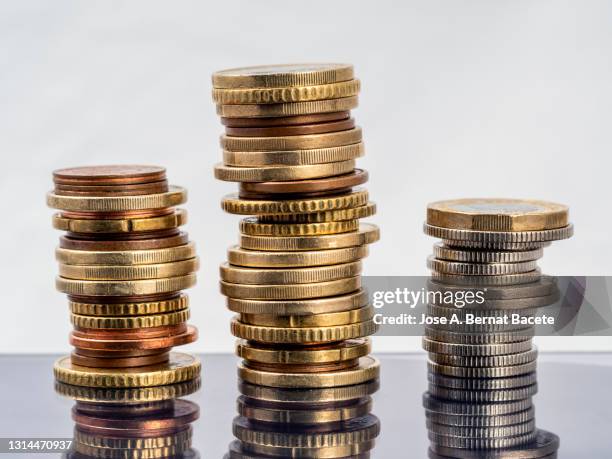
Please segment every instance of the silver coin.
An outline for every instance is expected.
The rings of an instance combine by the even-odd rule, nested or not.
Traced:
[[[530,432],[526,434],[515,436],[492,438],[480,438],[458,437],[440,435],[429,430],[428,435],[429,439],[434,443],[436,447],[439,446],[450,448],[459,448],[473,450],[510,448],[525,444],[533,441],[536,437],[536,431]]]
[[[538,260],[543,256],[543,249],[541,248],[523,251],[496,251],[474,250],[463,250],[446,246],[440,242],[434,243],[434,257],[439,259],[458,262],[473,263],[514,263]]]
[[[485,244],[506,243],[537,243],[554,241],[570,238],[573,234],[573,225],[570,224],[564,227],[547,230],[533,231],[486,231],[464,230],[438,227],[424,223],[424,231],[427,235],[441,239],[446,240],[477,242]]]
[[[488,439],[512,437],[532,433],[536,430],[534,418],[522,423],[504,426],[479,427],[453,426],[438,424],[428,419],[426,422],[427,429],[439,435],[455,437],[460,437],[484,439]]]
[[[525,399],[508,402],[493,403],[485,404],[471,404],[439,399],[426,392],[423,395],[423,405],[425,409],[429,411],[446,415],[475,416],[496,416],[513,414],[533,408],[532,399]]]
[[[513,242],[469,241],[447,240],[446,239],[442,241],[446,246],[463,249],[501,250],[518,251],[522,251],[533,250],[548,247],[552,243],[548,242],[513,243]]]
[[[503,344],[524,341],[532,338],[535,334],[535,327],[531,327],[517,330],[494,333],[464,333],[445,330],[436,329],[429,326],[425,326],[425,336],[430,339],[441,342],[455,343],[460,344],[477,345]]]
[[[465,367],[505,367],[529,363],[535,361],[537,357],[537,348],[534,346],[531,350],[514,354],[491,356],[466,356],[443,354],[429,352],[429,360],[440,365],[445,365]]]
[[[532,348],[532,344],[531,339],[517,342],[502,344],[495,344],[477,345],[441,342],[432,340],[424,336],[422,340],[424,350],[430,352],[441,354],[449,354],[461,356],[490,356],[512,354],[526,352]]]
[[[446,388],[466,390],[473,390],[477,391],[484,390],[501,390],[524,387],[536,384],[537,380],[537,376],[535,372],[530,373],[514,377],[506,378],[463,378],[451,377],[432,372],[428,372],[428,379],[429,383]]]
[[[444,273],[437,271],[431,271],[431,279],[437,282],[458,285],[490,287],[491,286],[504,286],[530,283],[538,281],[541,277],[541,272],[539,268],[534,269],[536,270],[517,274],[494,275],[486,276],[474,276]]]
[[[429,280],[427,286],[429,291],[453,292],[460,291],[464,291],[483,292],[485,300],[499,300],[518,299],[540,297],[546,297],[558,290],[557,281],[555,277],[546,275],[542,275],[536,282],[522,284],[502,286],[490,286],[485,290],[476,286],[456,285]]]
[[[429,383],[428,392],[434,397],[453,401],[469,403],[488,403],[503,402],[527,399],[536,394],[538,388],[536,383],[532,384],[528,386],[498,390],[469,390],[455,389],[439,386]]]
[[[484,416],[464,415],[452,415],[426,410],[426,418],[438,424],[458,426],[475,427],[486,427],[512,425],[522,423],[534,419],[535,415],[535,408],[530,408],[519,412],[501,415]]]
[[[534,372],[536,369],[537,363],[535,359],[533,361],[523,364],[510,366],[488,367],[477,368],[473,367],[466,367],[438,364],[428,360],[428,371],[449,376],[464,378],[501,378],[517,376]]]
[[[480,263],[462,262],[443,260],[430,256],[427,260],[427,267],[431,270],[446,274],[452,274],[470,276],[495,276],[516,274],[520,274],[530,272],[537,268],[537,261],[527,261],[511,263]]]

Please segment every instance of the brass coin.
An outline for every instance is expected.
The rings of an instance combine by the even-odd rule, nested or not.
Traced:
[[[249,167],[278,166],[280,165],[287,166],[310,165],[345,161],[356,159],[363,156],[365,151],[363,142],[358,142],[347,145],[343,145],[334,147],[292,150],[264,151],[223,151],[223,163],[228,166]]]
[[[277,193],[282,194],[321,192],[327,192],[346,189],[361,185],[367,182],[368,178],[368,172],[361,169],[354,169],[351,173],[324,178],[316,179],[285,182],[271,182],[241,183],[239,192],[273,194]]]
[[[376,203],[370,202],[362,206],[352,208],[303,214],[287,214],[265,215],[258,216],[259,222],[300,223],[312,223],[338,221],[352,220],[370,217],[376,213]]]
[[[376,333],[378,326],[372,320],[342,325],[331,326],[294,328],[261,326],[245,324],[234,318],[231,323],[231,330],[233,335],[243,339],[265,343],[304,344],[312,344],[329,343],[344,340],[366,337]]]
[[[298,135],[294,136],[274,137],[235,137],[222,135],[220,139],[220,145],[223,150],[239,152],[255,152],[266,151],[270,152],[283,151],[306,150],[335,147],[356,144],[362,141],[362,130],[358,126],[353,129],[323,134]]]
[[[165,263],[140,265],[71,265],[59,264],[59,273],[61,277],[70,279],[89,280],[132,280],[153,279],[168,278],[186,275],[197,271],[199,267],[199,260],[197,256],[189,259]]]
[[[169,353],[167,352],[147,356],[131,357],[111,357],[99,358],[80,355],[74,352],[71,355],[71,360],[72,364],[80,366],[99,368],[117,368],[138,367],[161,364],[169,361]]]
[[[344,248],[348,247],[361,246],[375,242],[380,238],[380,232],[377,226],[365,223],[361,223],[358,231],[333,235],[290,237],[277,237],[253,236],[241,234],[240,239],[240,244],[243,249],[270,251],[297,251],[320,250]]]
[[[360,87],[360,81],[356,79],[345,81],[326,84],[302,86],[280,87],[252,88],[237,88],[233,89],[225,88],[213,88],[213,101],[219,105],[256,105],[290,103],[337,99],[355,96],[359,93]]]
[[[95,251],[75,250],[60,248],[56,249],[56,260],[65,265],[126,265],[130,266],[137,265],[144,265],[174,262],[194,258],[196,254],[195,244],[191,242],[187,244],[161,249],[138,250],[128,251]]]
[[[277,269],[244,267],[234,266],[225,263],[220,266],[220,276],[222,281],[233,284],[276,285],[319,283],[354,277],[361,273],[362,266],[360,260],[355,262],[308,268],[275,268]]]
[[[222,208],[229,213],[244,215],[262,215],[296,213],[309,213],[340,209],[350,208],[362,206],[366,204],[368,200],[368,192],[358,188],[350,193],[318,198],[282,200],[249,200],[241,199],[234,194],[225,196],[222,201]]]
[[[289,103],[268,104],[254,105],[217,105],[216,110],[217,114],[222,117],[237,117],[241,118],[246,117],[281,117],[319,113],[345,111],[355,109],[358,105],[358,96],[351,96],[342,98]]]
[[[185,224],[187,220],[187,214],[185,210],[181,209],[177,209],[174,213],[160,217],[138,218],[112,219],[77,219],[67,218],[60,214],[53,215],[53,227],[56,229],[78,233],[117,233],[147,231],[154,231],[172,228],[176,228]]]
[[[212,77],[213,88],[258,88],[304,86],[328,84],[351,80],[354,78],[353,66],[348,64],[308,63],[304,64],[270,65],[236,68],[215,72]]]
[[[331,132],[335,132],[355,128],[355,123],[354,119],[351,118],[337,121],[321,123],[296,125],[282,126],[258,127],[226,127],[225,132],[227,136],[250,137],[260,137],[300,135],[315,134],[319,134]]]
[[[357,367],[358,363],[358,359],[354,359],[338,362],[300,364],[272,364],[250,361],[244,361],[245,365],[249,368],[254,370],[281,373],[313,373],[334,372],[352,369]]]
[[[360,289],[355,292],[347,294],[323,298],[295,300],[281,300],[279,301],[227,298],[227,305],[230,310],[238,313],[253,314],[272,314],[284,316],[291,315],[306,315],[337,312],[350,310],[362,307],[368,304],[368,296],[366,291]]]
[[[168,313],[186,309],[188,306],[188,296],[182,293],[180,295],[154,301],[110,303],[92,303],[70,300],[69,305],[71,313],[91,316],[136,316],[152,314]]]
[[[262,223],[256,218],[248,217],[241,220],[239,228],[240,232],[247,235],[264,236],[308,236],[345,233],[358,230],[359,224],[359,220],[350,220],[314,223]]]
[[[249,383],[266,386],[285,388],[319,388],[343,386],[350,386],[356,384],[360,384],[374,379],[378,379],[379,373],[379,362],[371,356],[359,358],[359,366],[355,369],[337,372],[321,373],[299,373],[293,374],[265,372],[250,369],[242,364],[239,364],[238,374],[240,378]]]
[[[69,357],[63,357],[54,364],[54,373],[56,380],[66,384],[91,387],[121,388],[134,387],[147,387],[178,383],[196,378],[200,373],[201,365],[198,359],[190,355],[172,352],[168,363],[146,367],[119,369],[102,369],[82,367],[71,363]]]
[[[171,292],[177,292],[192,287],[196,282],[196,275],[193,273],[181,276],[157,279],[105,281],[77,280],[60,277],[56,277],[56,288],[61,292],[73,295],[104,296],[143,295]]]
[[[145,195],[92,197],[86,196],[67,196],[57,195],[53,192],[47,193],[47,205],[53,208],[70,211],[107,212],[127,211],[133,210],[163,208],[176,206],[184,203],[187,198],[186,190],[180,187],[174,186],[170,186],[168,192]]]
[[[142,316],[122,317],[110,317],[108,316],[102,317],[71,314],[71,322],[74,326],[79,328],[102,329],[120,329],[149,328],[176,325],[187,321],[190,316],[189,309],[185,309],[175,312],[170,312],[162,314],[154,314]]]
[[[369,306],[347,311],[327,313],[314,315],[280,316],[275,315],[257,314],[241,314],[240,319],[241,322],[247,324],[268,327],[286,327],[290,328],[317,327],[324,327],[351,324],[363,322],[370,320],[373,316],[373,308]]]
[[[53,171],[53,179],[56,184],[85,186],[94,185],[98,186],[107,185],[130,185],[155,182],[166,179],[166,172],[165,168],[156,166],[136,165],[109,165],[107,166],[89,166],[61,169]]]
[[[170,457],[182,457],[182,453],[190,447],[190,442],[185,441],[179,444],[156,448],[136,449],[121,449],[99,448],[94,447],[75,442],[74,447],[74,452],[87,458],[106,459],[160,459]]]
[[[427,210],[427,223],[432,226],[465,230],[490,231],[535,231],[548,230],[568,226],[568,206],[543,201],[510,199],[458,199],[460,200],[441,201],[429,204]]]
[[[248,398],[267,403],[280,404],[284,406],[299,405],[297,406],[305,405],[308,407],[313,408],[333,403],[345,403],[350,401],[354,401],[373,394],[379,389],[379,383],[378,379],[371,379],[364,383],[344,386],[325,388],[308,388],[304,389],[294,388],[280,388],[251,384],[245,381],[239,380],[238,388],[240,392]]]
[[[246,360],[251,361],[272,364],[314,364],[336,362],[356,359],[365,356],[371,352],[371,344],[368,338],[346,340],[340,343],[331,345],[315,346],[309,348],[299,347],[290,348],[286,346],[281,347],[267,346],[261,343],[249,342],[243,340],[239,340],[236,345],[236,355]]]
[[[288,448],[253,445],[242,442],[236,440],[230,444],[230,449],[226,459],[257,459],[275,457],[281,458],[302,457],[314,458],[337,459],[370,459],[370,452],[374,447],[374,440],[353,444],[338,446],[327,446],[316,448]]]
[[[139,450],[155,448],[161,448],[181,444],[192,439],[192,430],[190,427],[179,431],[173,434],[151,437],[110,437],[91,434],[76,427],[74,433],[74,442],[98,449],[119,449]]]
[[[60,248],[75,250],[96,251],[121,251],[142,250],[159,249],[184,245],[189,242],[188,233],[181,232],[173,236],[136,240],[82,240],[64,236],[60,237]]]
[[[289,252],[274,252],[247,250],[234,246],[229,248],[227,253],[228,257],[228,262],[232,265],[249,267],[270,268],[307,267],[332,265],[357,261],[367,256],[368,252],[368,247],[364,245],[362,246],[313,251]]]
[[[340,112],[325,113],[285,117],[263,118],[221,118],[221,122],[224,126],[231,127],[268,127],[289,126],[333,122],[350,118],[350,111],[342,111]]]
[[[359,275],[354,277],[322,282],[317,282],[305,284],[271,284],[267,285],[237,284],[220,281],[221,293],[232,298],[275,300],[285,300],[315,298],[345,294],[357,290],[361,287],[361,279]]]
[[[279,181],[302,180],[333,176],[347,173],[353,170],[355,165],[355,160],[346,160],[348,161],[335,162],[320,164],[288,166],[240,167],[228,166],[221,164],[217,164],[214,169],[215,177],[220,180],[238,182],[258,182]]]

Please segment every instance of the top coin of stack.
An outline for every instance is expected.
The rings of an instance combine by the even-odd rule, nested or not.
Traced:
[[[368,201],[368,191],[354,188],[367,182],[367,172],[355,168],[355,159],[363,155],[361,130],[351,117],[350,110],[356,107],[359,81],[354,78],[352,66],[343,64],[308,64],[257,67],[225,70],[213,74],[213,97],[226,132],[221,138],[224,162],[214,168],[217,179],[240,182],[239,194],[224,197],[222,209],[234,214],[255,216],[241,220],[241,244],[228,250],[228,263],[221,266],[221,290],[228,298],[228,308],[239,314],[232,322],[232,332],[238,337],[237,354],[245,360],[238,373],[247,384],[284,388],[336,388],[366,383],[378,377],[378,363],[368,355],[370,347],[367,337],[376,331],[366,293],[361,288],[361,259],[367,255],[367,245],[379,238],[378,228],[358,220],[375,214],[375,205]]]
[[[179,228],[186,222],[186,211],[174,207],[186,202],[186,191],[182,188],[168,185],[164,168],[153,166],[93,166],[58,170],[54,172],[55,189],[46,196],[48,205],[61,211],[53,217],[53,227],[66,231],[55,254],[61,266],[56,288],[69,296],[72,323],[74,327],[69,339],[75,350],[71,356],[59,360],[54,369],[59,382],[83,386],[126,387],[152,386],[191,380],[199,375],[200,363],[191,356],[169,352],[172,347],[194,341],[197,337],[197,328],[187,325],[189,313],[187,296],[180,291],[194,285],[198,261],[194,246]]]

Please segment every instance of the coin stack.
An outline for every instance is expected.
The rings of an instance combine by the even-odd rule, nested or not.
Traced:
[[[189,317],[188,300],[182,290],[194,285],[198,262],[193,245],[179,228],[185,222],[186,212],[174,207],[186,201],[186,190],[167,184],[165,169],[151,166],[99,166],[58,170],[54,172],[55,189],[47,195],[48,205],[61,211],[53,217],[54,227],[68,232],[61,239],[56,255],[60,265],[57,288],[68,295],[73,330],[69,338],[74,350],[72,354],[57,361],[54,368],[56,380],[65,385],[104,389],[122,389],[147,388],[189,381],[199,377],[200,365],[198,359],[186,354],[170,352],[172,347],[193,342],[197,337],[197,328],[186,324]]]
[[[536,367],[537,349],[531,344],[535,329],[532,321],[538,309],[552,304],[558,299],[559,291],[553,278],[541,275],[537,262],[549,242],[571,237],[574,229],[568,221],[568,208],[562,205],[539,201],[503,199],[464,199],[432,203],[428,207],[424,233],[443,240],[434,246],[434,254],[427,261],[432,273],[428,286],[430,292],[440,293],[428,299],[428,314],[430,318],[447,319],[447,324],[439,321],[426,326],[423,347],[429,353],[428,372],[429,389],[423,396],[430,442],[429,457],[434,459],[453,458],[556,458],[560,439],[552,433],[536,428],[532,398],[537,392]],[[503,320],[514,315],[519,321]]]
[[[199,453],[191,447],[193,433],[191,423],[199,417],[199,406],[193,402],[175,398],[188,395],[198,390],[200,386],[200,377],[181,383],[150,387],[118,389],[94,388],[70,385],[56,381],[56,393],[77,400],[71,412],[75,425],[71,450],[63,456],[67,459],[101,458],[112,459],[171,458],[192,459],[199,459]]]
[[[354,385],[364,384],[378,377],[378,362],[369,355],[371,342],[366,338],[377,330],[366,292],[361,287],[361,259],[367,255],[367,245],[379,238],[378,228],[358,221],[375,213],[375,205],[368,201],[368,192],[356,187],[367,182],[367,171],[355,169],[355,159],[363,155],[362,133],[349,114],[356,107],[360,81],[355,79],[352,66],[340,64],[309,64],[244,68],[221,71],[213,75],[213,97],[226,132],[221,138],[224,162],[214,168],[217,179],[240,182],[239,193],[224,197],[221,207],[230,213],[249,216],[240,222],[240,245],[229,248],[228,262],[221,266],[221,292],[227,296],[228,309],[239,314],[231,323],[232,333],[239,338],[235,352],[244,360],[238,371],[243,384],[281,390],[318,393],[351,391]],[[263,446],[237,435],[247,450],[272,455],[282,455],[287,444],[279,437]]]

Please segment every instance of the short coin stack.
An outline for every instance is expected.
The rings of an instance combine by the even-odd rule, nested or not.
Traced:
[[[367,245],[379,238],[378,227],[359,223],[359,219],[375,214],[375,205],[369,202],[367,191],[355,187],[367,182],[367,172],[355,168],[355,159],[363,154],[361,131],[350,116],[350,110],[356,107],[360,81],[354,79],[352,66],[339,64],[313,64],[246,68],[221,71],[213,75],[213,97],[227,132],[221,138],[224,162],[215,168],[215,176],[222,180],[240,182],[239,194],[224,197],[221,207],[229,213],[250,216],[240,222],[240,245],[228,249],[228,263],[221,265],[221,292],[227,296],[228,308],[239,314],[231,323],[232,333],[239,338],[237,353],[244,360],[238,372],[244,383],[293,391],[335,389],[366,383],[378,377],[378,362],[370,356],[369,336],[377,330],[366,292],[361,289],[361,259],[367,255]],[[268,445],[273,456],[274,447],[282,448],[281,443]]]
[[[537,352],[531,343],[535,328],[530,322],[516,323],[499,321],[504,317],[515,314],[521,319],[531,319],[539,308],[555,303],[559,293],[554,279],[541,274],[535,263],[542,255],[544,247],[552,241],[569,238],[574,229],[568,222],[568,210],[566,206],[546,202],[503,199],[465,199],[432,203],[427,210],[426,234],[444,240],[434,246],[434,255],[427,260],[432,273],[428,290],[441,293],[429,300],[428,311],[429,318],[458,318],[460,323],[437,323],[426,326],[423,347],[429,354],[428,371],[429,391],[423,396],[430,441],[429,458],[556,458],[559,440],[556,435],[536,428],[534,408],[532,398],[537,392],[536,367]],[[469,315],[481,321],[467,321]]]
[[[74,348],[73,354],[57,361],[54,370],[57,381],[70,386],[127,389],[151,387],[189,381],[199,377],[201,363],[190,355],[170,352],[172,347],[193,342],[197,337],[197,329],[187,324],[189,313],[187,296],[180,291],[194,285],[198,262],[193,245],[179,228],[185,222],[186,212],[174,207],[186,201],[186,190],[168,185],[164,168],[149,166],[98,166],[65,169],[54,172],[55,189],[47,195],[48,205],[61,211],[52,218],[55,228],[68,231],[61,239],[56,255],[61,267],[56,287],[68,295],[73,330],[69,339]]]

